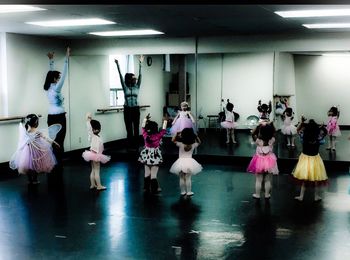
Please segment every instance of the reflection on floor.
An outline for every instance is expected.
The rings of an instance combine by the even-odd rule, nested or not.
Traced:
[[[25,176],[0,181],[1,194],[0,199],[0,259],[253,259],[301,259],[305,260],[350,259],[350,215],[349,174],[340,172],[330,176],[330,184],[324,191],[322,202],[313,202],[313,190],[307,190],[304,202],[297,202],[293,198],[300,190],[291,182],[288,174],[282,174],[274,177],[272,197],[269,201],[256,201],[251,197],[254,187],[254,175],[241,171],[236,171],[232,165],[215,165],[202,162],[205,170],[193,178],[193,190],[195,194],[192,198],[179,198],[178,177],[168,172],[169,164],[161,165],[159,173],[159,181],[163,191],[160,196],[144,196],[143,191],[143,166],[130,162],[111,162],[103,166],[101,172],[103,185],[107,186],[107,191],[89,191],[89,164],[80,160],[75,162],[66,160],[63,172],[40,176],[41,183],[34,187],[28,187]]]
[[[279,135],[275,150],[281,167],[286,169],[273,179],[273,188],[271,201],[257,201],[252,198],[255,180],[253,175],[244,171],[255,150],[248,132],[237,132],[238,145],[226,145],[224,131],[213,132],[201,133],[202,143],[195,156],[205,169],[193,179],[193,190],[195,194],[192,198],[180,198],[178,177],[168,172],[171,164],[177,157],[177,148],[166,139],[163,146],[165,162],[160,168],[158,177],[162,190],[160,196],[144,196],[143,191],[143,167],[136,162],[137,154],[128,152],[123,148],[107,148],[106,153],[112,155],[113,160],[101,168],[102,182],[108,189],[100,192],[89,190],[90,165],[80,157],[66,160],[63,171],[40,176],[41,183],[36,186],[28,186],[25,176],[0,179],[0,232],[0,259],[241,259],[300,259],[307,260],[350,259],[350,180],[348,170],[337,171],[337,165],[348,166],[350,156],[346,130],[338,140],[336,153],[327,151],[325,144],[319,151],[325,161],[331,184],[324,189],[322,202],[313,202],[313,189],[307,189],[304,201],[300,202],[293,200],[300,189],[291,181],[289,167],[295,165],[301,148],[298,140],[295,150],[288,150],[283,141],[283,136]]]

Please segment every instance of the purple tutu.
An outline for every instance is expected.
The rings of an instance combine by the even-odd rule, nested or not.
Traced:
[[[270,153],[266,155],[255,154],[250,162],[249,167],[248,165],[247,171],[256,174],[260,174],[268,172],[268,173],[272,173],[276,176],[279,172],[277,164],[277,159],[274,153]]]
[[[85,150],[82,155],[85,161],[92,161],[99,162],[103,163],[103,164],[108,162],[109,160],[110,162],[111,157],[103,154],[101,153],[97,153],[87,150]]]
[[[170,131],[172,135],[176,135],[177,133],[182,131],[185,128],[193,128],[195,132],[194,124],[193,124],[191,119],[186,117],[181,117],[177,119],[175,123],[171,128]]]
[[[237,123],[233,121],[224,121],[219,124],[224,128],[228,129],[232,129],[237,127]]]
[[[41,137],[35,138],[35,142],[29,143],[23,146],[23,149],[18,150],[14,155],[10,162],[10,167],[13,169],[18,169],[19,174],[26,174],[30,170],[40,173],[44,172],[45,173],[51,172],[57,162],[52,150],[51,144]]]

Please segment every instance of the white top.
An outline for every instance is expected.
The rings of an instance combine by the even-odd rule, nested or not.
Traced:
[[[199,144],[198,143],[194,143],[193,142],[192,147],[189,151],[185,151],[184,148],[186,145],[181,142],[176,142],[176,144],[179,148],[179,158],[192,158],[192,155],[195,148],[198,147]]]
[[[64,105],[63,107],[64,99],[64,98],[62,94],[61,95],[61,90],[64,84],[64,81],[67,73],[68,67],[68,57],[66,57],[64,63],[64,65],[62,73],[61,72],[61,77],[57,83],[52,83],[47,91],[47,95],[49,103],[49,107],[48,114],[60,114],[65,112]],[[50,70],[53,71],[54,69],[54,62],[52,58],[49,62]]]

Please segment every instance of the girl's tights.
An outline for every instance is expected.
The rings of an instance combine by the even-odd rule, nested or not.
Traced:
[[[190,196],[194,194],[191,189],[192,184],[191,179],[191,174],[189,173],[180,172],[179,175],[179,181],[181,193],[181,195],[186,195]]]
[[[334,136],[330,135],[329,138],[329,144],[327,149],[331,149],[335,150],[336,146],[335,148],[336,138],[336,136]]]
[[[145,176],[143,177],[147,177],[151,176],[151,179],[157,179],[157,175],[159,167],[160,166],[146,165],[145,166]]]
[[[304,182],[301,187],[300,194],[299,196],[295,197],[295,199],[301,201],[303,200],[306,188]],[[323,198],[320,195],[319,187],[315,186],[314,196],[314,200],[317,201],[321,200]]]
[[[90,182],[91,184],[90,189],[96,188],[99,190],[103,190],[107,188],[104,186],[102,186],[100,179],[100,162],[91,161],[91,165],[92,169],[90,176]]]
[[[226,142],[227,144],[230,143],[230,138],[232,138],[232,142],[235,143],[236,143],[234,134],[234,130],[233,128],[231,129],[227,129],[227,140]]]
[[[295,139],[293,135],[286,135],[287,141],[287,146],[290,146],[290,144],[293,148],[295,146],[294,139]]]
[[[256,174],[255,192],[253,195],[254,198],[260,198],[261,191],[263,182],[264,182],[265,199],[266,198],[270,198],[271,196],[272,183],[271,185],[272,177],[272,173],[265,173],[263,174]]]

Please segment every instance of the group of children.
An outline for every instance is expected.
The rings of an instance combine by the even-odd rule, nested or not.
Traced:
[[[287,146],[294,146],[295,135],[299,133],[303,148],[297,164],[292,173],[295,180],[302,184],[300,194],[296,199],[303,200],[306,187],[312,184],[315,188],[315,200],[321,199],[317,188],[321,185],[327,183],[327,176],[323,162],[319,154],[319,147],[324,141],[325,135],[329,136],[329,149],[335,150],[335,141],[340,132],[338,123],[339,111],[338,107],[332,107],[328,113],[329,119],[327,127],[319,126],[312,118],[308,121],[302,116],[301,121],[297,127],[292,123],[293,117],[293,110],[288,107],[283,113],[284,122],[281,131],[287,138]],[[53,141],[61,125],[56,124],[49,127],[48,136],[42,130],[38,130],[39,120],[38,115],[30,114],[25,118],[24,125],[20,122],[19,131],[19,143],[16,151],[10,161],[10,169],[17,169],[20,174],[26,174],[30,184],[38,184],[37,174],[41,172],[50,172],[56,164],[56,160],[52,150],[52,145],[59,145]],[[265,199],[269,199],[271,195],[272,183],[272,176],[278,174],[277,158],[273,151],[276,130],[273,124],[268,118],[271,111],[271,101],[268,105],[258,102],[258,109],[260,116],[259,124],[251,133],[256,145],[256,151],[247,168],[248,172],[254,173],[256,177],[254,198],[259,199],[263,189]],[[171,132],[173,135],[172,140],[179,148],[179,157],[170,168],[170,172],[179,176],[180,195],[193,196],[191,177],[202,171],[202,166],[192,157],[193,151],[201,142],[195,131],[195,121],[186,102],[181,102],[181,109],[172,124]],[[138,161],[144,164],[144,193],[158,194],[161,190],[157,178],[159,166],[163,161],[160,145],[163,137],[166,133],[167,120],[164,120],[161,130],[158,129],[158,124],[152,120],[149,113],[142,122],[142,135],[144,139],[144,148],[140,153]],[[103,141],[99,134],[101,130],[101,124],[88,113],[86,117],[87,123],[88,138],[90,142],[90,149],[83,152],[82,156],[84,160],[91,162],[90,189],[104,190],[107,188],[101,184],[100,175],[100,163],[107,163],[111,157],[103,154]],[[224,110],[225,116],[220,125],[227,129],[227,144],[232,140],[235,144],[234,132],[237,116],[233,110],[233,105],[228,99]]]

